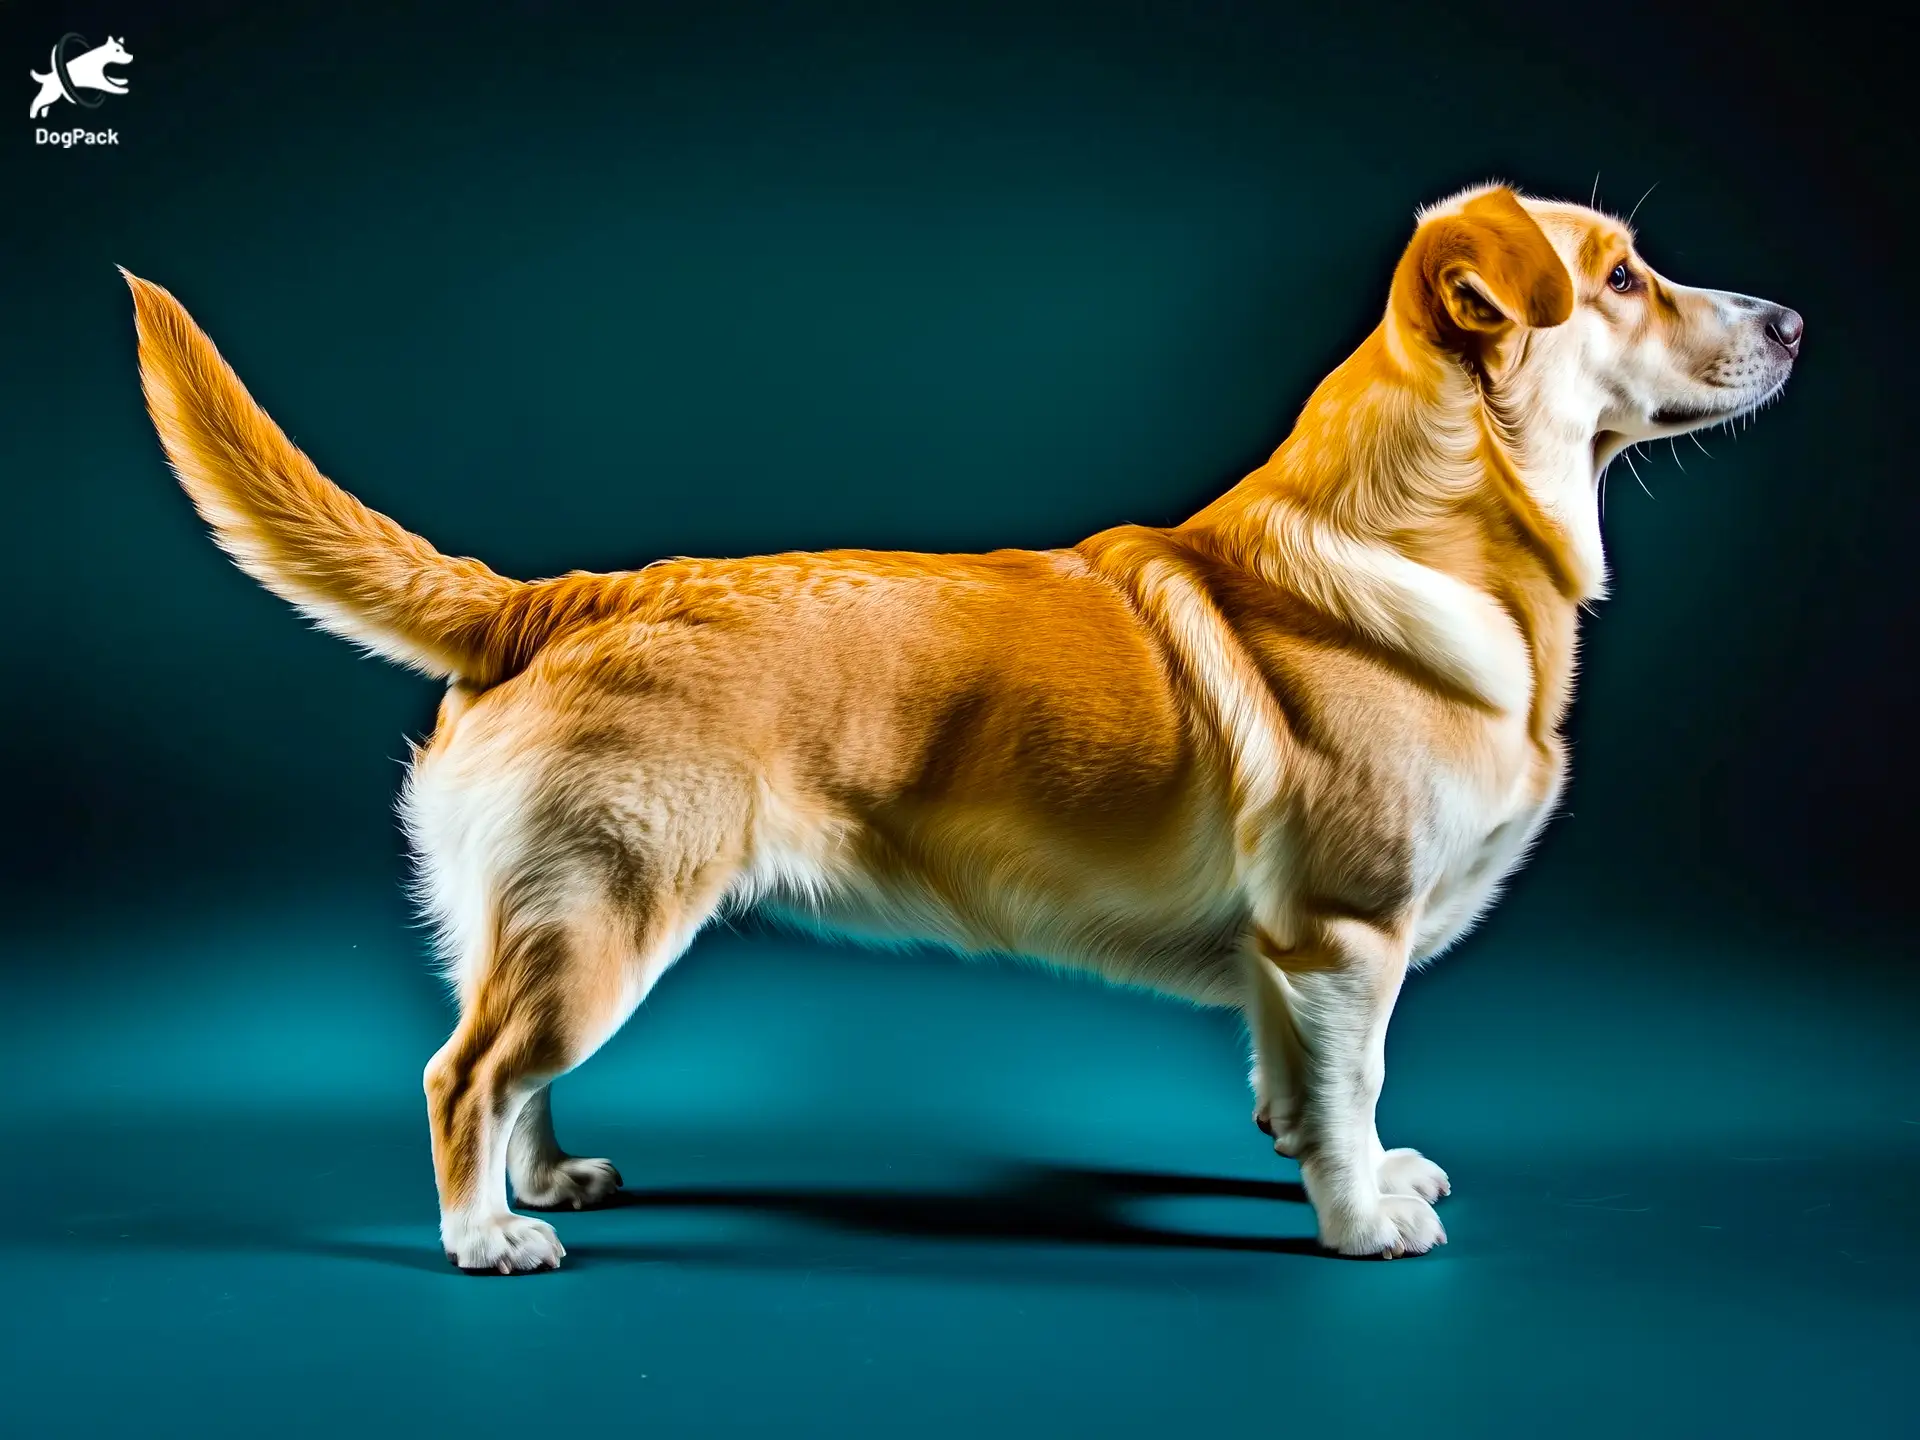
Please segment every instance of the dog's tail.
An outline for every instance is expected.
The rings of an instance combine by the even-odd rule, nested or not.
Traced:
[[[592,618],[606,599],[605,577],[581,575],[532,585],[504,577],[475,559],[450,557],[326,479],[256,403],[190,315],[166,290],[123,271],[134,296],[142,380],[148,408],[175,473],[222,548],[250,575],[326,629],[372,652],[430,675],[486,687],[515,673],[560,625]]]

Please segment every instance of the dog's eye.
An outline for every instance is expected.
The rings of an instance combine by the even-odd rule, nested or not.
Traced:
[[[1625,293],[1633,289],[1635,284],[1635,278],[1627,263],[1623,262],[1615,266],[1610,274],[1608,283],[1613,290],[1619,293]]]

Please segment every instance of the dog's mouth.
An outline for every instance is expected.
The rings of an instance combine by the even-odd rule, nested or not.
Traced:
[[[1596,479],[1615,455],[1637,444],[1656,439],[1674,437],[1708,428],[1731,425],[1767,406],[1781,395],[1791,374],[1790,365],[1768,385],[1756,391],[1740,391],[1732,403],[1715,406],[1680,404],[1663,407],[1649,414],[1644,428],[1635,425],[1633,432],[1605,430],[1595,436],[1592,448]]]
[[[1731,423],[1757,411],[1773,401],[1782,393],[1791,375],[1792,366],[1789,362],[1769,384],[1755,391],[1742,390],[1727,404],[1713,406],[1690,404],[1662,407],[1651,414],[1648,422],[1662,433],[1680,433],[1709,426]]]
[[[1720,422],[1739,417],[1740,407],[1731,408],[1684,406],[1663,408],[1654,412],[1649,418],[1650,424],[1661,429],[1675,428],[1686,429]]]

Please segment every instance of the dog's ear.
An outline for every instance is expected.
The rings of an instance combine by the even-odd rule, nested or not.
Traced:
[[[1470,348],[1501,339],[1517,326],[1548,327],[1563,323],[1573,312],[1573,289],[1570,273],[1540,227],[1509,188],[1483,190],[1458,208],[1430,216],[1421,224],[1396,271],[1393,301],[1398,316],[1431,342],[1448,349]]]

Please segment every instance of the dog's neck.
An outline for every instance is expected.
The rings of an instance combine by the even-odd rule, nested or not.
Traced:
[[[1625,446],[1608,443],[1618,438],[1599,434],[1600,396],[1586,394],[1576,378],[1566,378],[1562,367],[1515,364],[1477,398],[1489,415],[1503,417],[1525,492],[1555,531],[1565,550],[1579,603],[1599,600],[1607,595],[1607,565],[1601,525],[1599,479],[1607,464]],[[1521,344],[1568,343],[1568,337],[1556,334],[1550,342],[1523,336]]]
[[[1489,354],[1476,366],[1403,344],[1389,320],[1315,390],[1291,433],[1268,461],[1211,508],[1215,520],[1262,511],[1276,501],[1299,507],[1347,535],[1392,547],[1478,587],[1483,575],[1458,552],[1464,531],[1481,530],[1492,551],[1517,537],[1568,600],[1577,603],[1604,596],[1606,575],[1595,488],[1593,420],[1577,397],[1554,392],[1518,354]]]
[[[1485,355],[1475,366],[1401,341],[1390,318],[1315,390],[1289,436],[1266,463],[1179,530],[1208,549],[1285,585],[1302,576],[1302,536],[1317,537],[1331,585],[1373,585],[1375,594],[1330,595],[1330,608],[1358,617],[1384,600],[1428,606],[1426,627],[1407,649],[1445,671],[1449,646],[1467,671],[1476,664],[1444,610],[1467,610],[1417,579],[1370,580],[1342,556],[1386,553],[1453,582],[1507,613],[1528,649],[1523,703],[1540,734],[1557,726],[1569,687],[1578,604],[1604,594],[1605,566],[1594,487],[1594,442],[1575,405],[1534,382],[1520,352]],[[1496,696],[1499,677],[1488,672],[1467,687],[1503,709],[1516,703],[1511,689]]]

